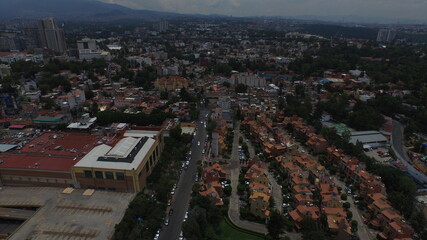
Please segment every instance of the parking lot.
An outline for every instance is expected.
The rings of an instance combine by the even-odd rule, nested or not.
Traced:
[[[83,195],[84,189],[76,189],[68,194],[61,192],[65,189],[58,188],[40,187],[5,187],[0,192],[0,206],[5,207],[40,206],[34,215],[19,227],[18,229],[9,239],[48,239],[110,239],[114,231],[114,225],[120,222],[129,203],[135,194],[128,193],[101,191],[96,191],[90,196]]]
[[[384,148],[379,148],[377,149],[373,149],[372,151],[366,152],[365,152],[367,156],[372,157],[378,161],[378,162],[383,163],[387,163],[392,161],[389,159],[393,157],[388,153],[388,149]]]

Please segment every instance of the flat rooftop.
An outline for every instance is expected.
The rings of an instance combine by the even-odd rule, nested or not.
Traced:
[[[76,162],[75,167],[87,168],[110,169],[130,170],[138,168],[151,148],[157,141],[153,138],[160,132],[156,131],[136,130],[129,130],[124,133],[124,137],[116,145],[112,146],[106,144],[102,144],[95,147],[77,163]]]
[[[4,161],[0,164],[0,168],[25,169],[51,170],[54,171],[68,171],[82,158],[96,146],[105,143],[110,143],[115,139],[109,139],[105,137],[79,133],[61,132],[45,132],[25,145],[22,149],[10,151],[0,155],[0,160]]]
[[[33,239],[110,239],[114,232],[114,225],[120,222],[130,201],[132,200],[135,194],[129,193],[102,191],[97,190],[90,196],[83,196],[84,189],[76,189],[69,194],[61,193],[65,189],[60,188],[40,187],[4,187],[0,192],[0,207],[9,207],[40,206],[34,215],[21,225],[19,229],[9,238],[10,240]]]

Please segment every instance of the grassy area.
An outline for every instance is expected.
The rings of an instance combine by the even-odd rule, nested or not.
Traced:
[[[234,240],[238,239],[251,240],[260,240],[265,239],[256,235],[244,232],[237,229],[232,226],[224,219],[220,224],[221,233],[220,235],[220,239],[223,240]]]

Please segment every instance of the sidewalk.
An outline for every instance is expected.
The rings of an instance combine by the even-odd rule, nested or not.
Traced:
[[[239,177],[240,166],[237,147],[239,145],[240,129],[240,125],[236,124],[234,137],[233,144],[233,148],[231,157],[230,170],[230,177],[232,189],[230,200],[228,215],[231,221],[237,226],[241,228],[250,230],[259,233],[263,234],[267,234],[268,232],[265,225],[240,219],[239,204],[239,198],[237,192],[237,188]]]

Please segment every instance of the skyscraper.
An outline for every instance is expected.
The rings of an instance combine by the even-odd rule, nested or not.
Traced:
[[[62,29],[58,27],[55,19],[53,18],[42,18],[44,19],[39,19],[38,24],[38,28],[42,45],[45,48],[51,49],[57,52],[62,54],[66,51],[66,47],[64,34]]]
[[[392,29],[380,29],[377,36],[377,42],[392,42],[394,39],[396,35],[396,31]]]

